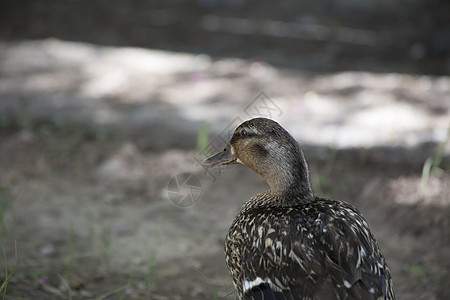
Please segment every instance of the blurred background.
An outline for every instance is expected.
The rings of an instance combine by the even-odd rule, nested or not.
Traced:
[[[449,299],[450,265],[450,148],[449,141],[450,109],[450,2],[442,0],[340,0],[301,1],[199,0],[141,1],[74,0],[68,1],[37,0],[0,2],[0,243],[0,291],[5,299],[236,299],[224,262],[223,241],[231,222],[245,199],[268,188],[261,178],[241,165],[211,171],[202,169],[199,162],[223,147],[238,124],[253,117],[274,118],[299,141],[309,162],[314,190],[320,196],[347,201],[358,208],[366,217],[384,253],[392,273],[398,299]]]

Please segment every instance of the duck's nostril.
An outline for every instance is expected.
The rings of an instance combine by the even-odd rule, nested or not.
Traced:
[[[223,151],[226,152],[226,148],[225,147]]]

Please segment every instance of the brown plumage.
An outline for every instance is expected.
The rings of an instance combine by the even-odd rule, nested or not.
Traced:
[[[204,166],[213,167],[225,164],[242,163],[264,177],[270,187],[268,191],[252,197],[243,206],[230,227],[225,243],[226,263],[240,299],[331,299],[329,294],[325,295],[323,291],[325,286],[331,287],[333,297],[337,299],[395,299],[391,276],[383,256],[363,216],[352,206],[344,202],[323,199],[314,195],[310,185],[308,168],[301,149],[293,137],[276,122],[263,118],[256,118],[243,123],[235,131],[229,145],[220,153],[205,161]]]

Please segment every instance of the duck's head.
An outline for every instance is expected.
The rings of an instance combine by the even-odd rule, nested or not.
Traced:
[[[313,197],[309,181],[308,168],[302,152],[298,144],[290,134],[276,122],[272,120],[264,118],[256,118],[245,122],[236,128],[230,142],[223,151],[204,161],[203,165],[210,168],[222,165],[238,163],[243,164],[262,176],[270,186],[272,192],[281,194],[290,193],[300,193],[305,197]]]

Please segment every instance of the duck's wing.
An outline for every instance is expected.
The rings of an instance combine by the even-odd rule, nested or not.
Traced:
[[[230,267],[236,288],[244,299],[286,299],[312,299],[320,288],[327,275],[322,265],[323,255],[315,245],[316,241],[308,230],[308,220],[301,215],[295,213],[291,214],[293,210],[281,211],[266,209],[246,217],[246,223],[239,224],[238,229],[239,233],[234,232],[234,238],[230,238],[227,243],[227,256],[231,257],[229,249],[233,248],[233,254],[237,261],[238,268],[233,267],[233,260],[229,259],[227,263]],[[233,243],[238,240],[242,240],[246,243]],[[233,269],[239,270],[233,275]]]
[[[322,211],[318,213],[313,225],[318,246],[325,255],[324,266],[329,274],[336,292],[340,299],[395,299],[390,273],[384,258],[374,237],[370,231],[367,222],[357,210],[348,204],[342,202],[321,200],[323,206]]]
[[[365,221],[358,211],[346,204],[333,201],[307,208],[279,211],[267,209],[254,214],[244,223],[239,224],[239,239],[244,242],[226,246],[235,248],[234,256],[239,260],[237,270],[233,276],[235,285],[243,299],[313,299],[320,294],[322,299],[395,299],[390,274],[380,250]],[[330,281],[334,291],[325,295],[320,291],[325,280]],[[329,205],[338,205],[332,213]]]

